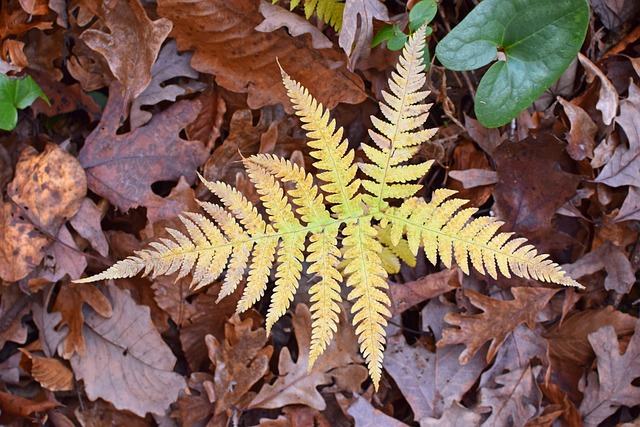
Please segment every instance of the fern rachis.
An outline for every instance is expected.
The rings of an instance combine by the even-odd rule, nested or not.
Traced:
[[[370,163],[354,165],[354,153],[323,107],[300,85],[283,72],[283,83],[310,139],[309,143],[320,186],[315,186],[313,177],[290,161],[266,154],[256,155],[243,160],[249,177],[256,187],[266,213],[267,219],[238,191],[221,182],[202,181],[221,201],[223,206],[200,202],[213,221],[200,214],[186,214],[181,219],[189,235],[169,229],[173,239],[161,239],[96,276],[79,280],[83,282],[132,276],[142,272],[154,275],[177,273],[178,279],[193,271],[192,287],[198,288],[213,282],[228,264],[220,299],[235,291],[248,266],[248,280],[238,307],[239,312],[245,311],[264,295],[271,270],[276,261],[275,286],[267,316],[267,331],[286,312],[296,292],[304,260],[308,263],[307,272],[320,278],[310,289],[312,318],[310,365],[322,354],[338,327],[341,282],[347,283],[356,333],[376,389],[381,378],[386,320],[390,315],[383,255],[396,254],[405,260],[416,255],[421,245],[432,264],[440,258],[448,268],[455,259],[465,273],[469,273],[469,261],[480,272],[495,278],[498,272],[569,286],[581,287],[544,255],[540,255],[522,239],[511,239],[511,233],[498,233],[501,222],[489,217],[473,218],[476,209],[461,209],[466,200],[451,198],[455,192],[444,189],[436,190],[430,203],[412,196],[421,186],[409,183],[427,174],[432,162],[405,164],[436,131],[430,129],[422,130],[430,106],[422,104],[428,93],[420,91],[425,81],[421,55],[424,45],[424,31],[422,27],[410,39],[389,82],[391,93],[385,92],[381,109],[386,120],[373,118],[375,129],[369,132],[376,146],[362,145]],[[398,207],[389,206],[388,199],[405,199]],[[366,175],[366,179],[355,178],[357,166]],[[284,191],[283,182],[290,182],[292,188]]]

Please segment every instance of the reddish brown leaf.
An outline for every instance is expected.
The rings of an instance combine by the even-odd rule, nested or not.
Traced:
[[[470,201],[469,205],[477,207],[481,206],[488,200],[492,193],[493,187],[486,184],[492,184],[496,182],[496,173],[490,168],[488,160],[485,154],[480,150],[470,140],[464,140],[454,148],[453,159],[453,163],[450,168],[450,173],[455,180],[449,182],[448,187],[459,192],[456,196]],[[469,182],[469,174],[461,174],[470,170],[475,171],[476,182],[472,183]],[[463,175],[466,181],[459,179]]]
[[[400,314],[411,307],[429,299],[434,298],[461,286],[461,270],[454,268],[427,275],[419,279],[409,282],[403,284],[390,282],[389,287],[390,296],[393,304],[395,314]]]
[[[105,236],[100,224],[103,214],[91,199],[85,198],[82,202],[80,208],[76,214],[69,222],[77,233],[86,239],[99,254],[106,257],[109,250]]]
[[[623,355],[618,342],[616,330],[610,326],[606,326],[589,335],[589,340],[597,358],[597,372],[589,373],[584,391],[585,396],[580,406],[580,410],[585,426],[597,426],[617,410],[620,406],[637,407],[640,403],[640,389],[634,382],[640,375],[640,321],[636,321],[635,332]]]
[[[517,287],[510,289],[515,299],[511,301],[504,301],[493,299],[468,289],[465,293],[473,305],[483,310],[483,313],[474,315],[465,315],[454,313],[450,313],[445,316],[445,322],[460,327],[460,329],[444,329],[443,338],[437,343],[439,347],[451,344],[464,344],[468,347],[459,357],[460,363],[465,364],[469,362],[473,356],[485,342],[491,341],[491,345],[487,354],[487,362],[492,361],[500,347],[508,336],[518,325],[525,323],[532,329],[535,324],[535,319],[539,311],[541,311],[558,291],[558,289]]]
[[[565,112],[571,124],[570,130],[567,134],[567,140],[569,144],[567,151],[574,160],[582,160],[586,158],[593,158],[594,154],[595,142],[594,138],[598,129],[597,126],[585,111],[580,107],[558,96],[558,100],[563,107]]]
[[[186,141],[179,137],[179,132],[194,119],[199,108],[197,103],[186,101],[180,101],[155,116],[148,125],[121,135],[117,134],[122,112],[122,95],[114,84],[101,122],[87,139],[78,159],[86,171],[89,188],[106,198],[118,208],[125,211],[140,205],[148,207],[161,207],[166,202],[152,191],[151,186],[154,182],[177,180],[184,175],[190,183],[194,181],[196,168],[204,162],[208,154],[199,141]]]
[[[79,84],[67,85],[53,79],[49,76],[41,72],[30,71],[29,74],[35,79],[42,90],[46,93],[51,105],[49,105],[39,98],[35,101],[31,107],[34,115],[41,114],[51,117],[79,110],[85,111],[88,115],[90,120],[93,121],[99,118],[101,114],[101,109],[90,96],[83,92]]]
[[[24,344],[27,340],[28,328],[22,323],[22,318],[28,314],[30,309],[29,296],[22,293],[16,284],[9,286],[3,286],[0,290],[0,332],[0,348],[3,348],[8,341],[14,342],[20,344]]]
[[[20,349],[22,356],[21,367],[45,388],[52,391],[66,391],[74,389],[74,381],[73,374],[70,369],[59,360],[54,358],[48,358],[35,355],[24,349]]]
[[[123,105],[126,117],[126,109],[131,101],[143,92],[150,82],[152,77],[151,72],[152,66],[156,59],[162,43],[166,38],[171,30],[172,26],[171,22],[163,18],[153,21],[148,18],[139,0],[116,0],[112,2],[102,4],[101,17],[111,33],[90,29],[83,32],[81,38],[90,48],[100,53],[107,59],[110,68],[114,75],[124,86]]]
[[[0,408],[2,408],[2,417],[5,419],[0,419],[0,421],[5,422],[15,417],[28,417],[35,413],[47,411],[47,410],[61,406],[59,403],[50,401],[35,401],[20,396],[14,395],[0,391]]]
[[[151,321],[148,307],[136,305],[127,292],[119,290],[115,285],[103,288],[113,307],[113,315],[107,318],[92,310],[84,309],[85,318],[82,332],[86,345],[86,351],[84,355],[75,354],[71,359],[71,365],[77,379],[83,379],[87,396],[92,400],[102,398],[121,410],[126,409],[142,417],[149,412],[160,415],[164,414],[171,403],[175,402],[179,392],[186,384],[182,376],[173,372],[174,365],[177,359],[162,339]]]
[[[270,33],[262,33],[253,29],[264,20],[258,9],[261,0],[240,0],[232,2],[220,0],[207,0],[187,5],[180,0],[160,0],[158,8],[160,15],[170,19],[174,24],[173,36],[177,39],[179,50],[195,50],[191,65],[198,71],[216,75],[216,83],[234,92],[248,93],[247,101],[250,108],[256,109],[266,105],[281,103],[288,111],[293,112],[281,82],[276,56],[284,69],[304,85],[330,110],[340,102],[357,103],[364,101],[363,83],[357,75],[346,70],[344,66],[339,66],[344,56],[336,49],[314,50],[307,39],[291,37],[283,28]]]
[[[223,98],[220,92],[214,89],[212,84],[209,88],[195,98],[201,103],[202,107],[200,112],[197,117],[186,129],[187,134],[190,140],[198,140],[203,142],[208,150],[212,150],[221,134],[221,129],[224,117],[227,107]]]
[[[357,350],[358,346],[353,327],[347,322],[345,314],[341,313],[340,319],[341,327],[330,345],[314,364],[310,371],[308,365],[311,340],[311,315],[308,307],[304,304],[298,304],[293,319],[294,329],[298,346],[298,357],[296,363],[292,360],[289,349],[285,347],[281,350],[278,368],[278,376],[275,382],[264,386],[250,404],[250,408],[263,408],[272,409],[295,404],[303,404],[318,410],[324,410],[326,406],[325,400],[317,390],[319,386],[331,383],[332,377],[340,375],[339,369],[351,365],[360,363]],[[354,369],[361,382],[366,378],[364,365]],[[363,374],[358,376],[357,371]]]

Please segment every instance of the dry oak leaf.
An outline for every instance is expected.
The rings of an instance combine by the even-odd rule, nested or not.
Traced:
[[[579,408],[585,426],[597,426],[616,411],[620,406],[637,407],[640,403],[640,389],[635,381],[640,375],[640,321],[637,321],[634,334],[631,339],[625,352],[621,354],[616,332],[612,326],[606,326],[589,335],[589,340],[597,357],[597,372],[592,372],[588,374],[583,400]]]
[[[42,153],[38,153],[33,147],[27,147],[21,154],[16,167],[15,177],[7,189],[7,196],[11,199],[6,202],[0,202],[0,278],[7,282],[14,282],[23,278],[35,269],[41,261],[65,222],[76,214],[86,193],[86,178],[81,166],[75,158],[55,144],[48,143]]]
[[[264,2],[260,4],[259,11],[265,18],[255,29],[260,32],[270,32],[286,26],[290,34],[295,37],[308,33],[312,39],[312,47],[315,49],[324,49],[332,47],[332,42],[315,26],[303,17],[277,5]]]
[[[27,295],[23,293],[17,285],[13,285],[0,288],[0,322],[1,326],[0,343],[0,348],[4,348],[6,343],[10,341],[15,343],[22,344],[26,343],[28,336],[28,328],[22,321],[23,317],[29,314],[31,307],[31,298]]]
[[[569,144],[567,148],[568,154],[575,160],[579,161],[588,158],[590,159],[594,157],[594,149],[596,144],[594,139],[598,128],[586,111],[579,106],[566,100],[559,96],[557,101],[562,105],[571,125],[570,131],[565,135]]]
[[[84,31],[80,37],[90,48],[100,53],[107,59],[109,67],[116,78],[122,83],[125,93],[122,101],[125,111],[131,101],[143,92],[152,80],[152,66],[156,59],[162,43],[166,39],[172,28],[172,24],[169,20],[162,18],[155,21],[150,20],[139,0],[115,0],[101,3],[101,17],[111,33],[90,29]]]
[[[28,418],[34,413],[39,412],[43,412],[63,405],[59,404],[61,403],[50,401],[35,401],[16,395],[14,395],[0,391],[0,407],[2,410],[2,418],[0,418],[0,422],[12,421],[16,421],[16,417]],[[2,424],[6,426],[10,424]],[[15,425],[21,425],[16,423]]]
[[[510,289],[515,299],[511,301],[503,301],[491,298],[471,290],[466,290],[465,294],[473,305],[483,310],[482,314],[466,315],[455,313],[449,313],[444,317],[447,323],[460,327],[460,329],[444,329],[443,338],[437,343],[438,347],[454,344],[464,344],[468,347],[459,355],[460,364],[467,364],[485,342],[491,341],[486,360],[491,362],[499,349],[511,332],[523,322],[533,330],[536,316],[560,289],[515,287]]]
[[[616,90],[612,83],[600,69],[585,56],[581,53],[578,53],[578,60],[584,68],[587,75],[587,82],[592,83],[596,77],[599,79],[601,84],[599,94],[599,99],[595,107],[602,113],[603,122],[607,125],[611,124],[616,114],[618,107],[618,95]]]
[[[620,102],[620,114],[616,117],[616,121],[622,128],[628,140],[628,149],[623,143],[617,146],[610,160],[604,167],[598,176],[595,181],[613,187],[618,187],[628,185],[637,185],[640,181],[640,88],[631,82],[629,89],[629,98]]]
[[[281,77],[276,58],[288,73],[297,76],[298,80],[324,104],[325,108],[331,109],[341,102],[356,104],[362,102],[366,97],[362,80],[355,74],[348,71],[342,63],[343,55],[338,49],[314,49],[308,39],[291,37],[284,28],[268,33],[263,33],[253,29],[264,20],[258,9],[262,0],[237,0],[232,2],[223,0],[205,0],[193,3],[183,0],[159,0],[157,13],[173,22],[174,26],[172,36],[176,38],[179,50],[195,50],[191,65],[198,71],[216,76],[216,83],[231,91],[248,94],[247,102],[250,109],[279,103],[285,106],[288,112],[294,112],[280,81]]]
[[[74,380],[72,371],[58,359],[54,358],[49,358],[36,355],[24,349],[20,348],[22,355],[20,366],[45,388],[52,391],[68,391],[74,389]]]
[[[94,192],[104,197],[119,209],[125,211],[139,206],[162,207],[166,201],[152,191],[151,185],[158,181],[175,181],[184,175],[188,182],[194,182],[197,168],[207,160],[208,153],[199,141],[185,141],[178,135],[195,117],[199,109],[198,102],[180,101],[154,116],[152,120],[145,126],[121,135],[117,134],[122,112],[122,95],[118,84],[114,83],[101,121],[98,126],[87,138],[77,158],[85,169],[89,188]]]
[[[101,211],[90,198],[86,197],[82,202],[80,208],[74,217],[71,218],[69,222],[76,232],[89,242],[94,249],[102,256],[107,257],[109,250],[108,244],[101,226],[102,215]]]
[[[293,322],[298,348],[298,357],[296,363],[292,359],[289,349],[285,347],[281,350],[278,368],[278,377],[274,383],[264,385],[249,407],[271,409],[280,408],[287,405],[302,404],[318,410],[325,410],[326,402],[316,387],[329,384],[333,381],[332,377],[340,382],[340,376],[348,375],[356,380],[357,386],[349,385],[350,389],[359,388],[359,384],[367,378],[365,366],[359,365],[358,346],[352,327],[347,327],[348,323],[343,311],[340,315],[340,322],[343,326],[337,333],[335,339],[321,356],[317,360],[313,366],[309,368],[309,358],[311,339],[311,314],[306,304],[298,304],[293,318]]]
[[[459,268],[450,268],[433,274],[429,274],[419,279],[404,283],[395,283],[388,280],[390,296],[394,310],[394,315],[402,313],[413,306],[441,295],[445,293],[461,287],[461,281],[462,273]]]
[[[266,345],[268,338],[263,328],[252,330],[253,322],[251,318],[241,321],[239,317],[235,316],[230,319],[225,328],[225,339],[221,345],[213,335],[206,335],[205,342],[212,362],[215,368],[215,372],[212,389],[215,400],[214,416],[222,415],[231,407],[246,408],[256,393],[248,391],[269,371],[269,360],[273,352],[273,347]]]
[[[401,334],[390,338],[385,354],[384,368],[395,381],[411,407],[417,420],[427,417],[440,417],[453,402],[462,400],[463,396],[473,387],[485,366],[482,359],[484,355],[481,351],[475,355],[471,363],[461,366],[456,358],[462,350],[462,346],[448,346],[444,348],[437,348],[435,354],[422,345],[418,344],[412,346],[408,345]]]
[[[168,82],[180,78],[196,79],[200,74],[189,65],[193,53],[185,52],[181,56],[178,52],[175,40],[169,40],[162,48],[151,70],[152,78],[147,88],[133,100],[130,119],[132,130],[147,123],[152,118],[152,112],[141,110],[143,106],[155,105],[163,101],[175,101],[178,96],[203,90],[206,85],[200,82],[192,81],[184,82],[180,84],[172,84]]]
[[[454,401],[443,413],[439,419],[429,417],[423,418],[419,420],[420,427],[438,427],[442,426],[453,427],[466,427],[479,426],[482,418],[482,416],[463,406],[458,401]]]
[[[390,427],[408,427],[406,424],[396,419],[373,407],[371,403],[368,400],[361,396],[356,396],[354,401],[346,412],[355,419],[355,427],[377,427],[381,426]]]
[[[624,201],[622,206],[619,211],[617,215],[610,223],[613,223],[630,220],[635,220],[640,221],[640,187],[636,186],[629,186],[628,194]]]
[[[349,57],[349,69],[353,70],[359,58],[363,57],[368,57],[371,49],[371,42],[373,38],[373,20],[374,18],[380,21],[389,21],[388,11],[384,3],[379,0],[348,0],[345,4],[343,15],[342,29],[339,38],[339,45]]]
[[[499,376],[495,379],[499,386],[495,388],[483,388],[480,392],[480,406],[490,406],[492,410],[490,417],[483,424],[487,426],[524,426],[526,422],[537,415],[540,406],[542,395],[535,380],[542,367],[532,367],[521,368]]]
[[[111,304],[107,298],[94,286],[79,285],[74,283],[70,283],[61,287],[52,310],[61,313],[61,318],[58,327],[67,326],[67,333],[62,345],[58,352],[63,358],[68,359],[75,353],[84,355],[86,351],[85,343],[82,332],[84,323],[84,316],[82,308],[85,302],[104,317],[110,317],[113,313]]]
[[[113,306],[113,316],[106,318],[85,306],[83,313],[85,318],[82,333],[85,342],[86,350],[84,355],[75,354],[71,359],[71,365],[77,379],[83,379],[87,396],[91,401],[101,398],[111,403],[120,410],[128,410],[143,418],[148,412],[163,416],[171,403],[176,401],[178,394],[186,385],[184,377],[172,371],[177,359],[162,338],[151,321],[149,308],[135,303],[128,293],[112,285],[101,288]]]

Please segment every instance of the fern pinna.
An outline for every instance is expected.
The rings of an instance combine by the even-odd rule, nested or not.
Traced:
[[[501,222],[489,217],[472,218],[475,208],[461,209],[467,200],[452,198],[454,190],[436,189],[430,202],[412,196],[421,186],[411,183],[427,173],[433,161],[414,164],[406,164],[434,133],[435,129],[423,129],[430,105],[422,104],[429,92],[421,91],[425,81],[423,58],[425,28],[421,28],[410,38],[389,81],[390,93],[383,92],[385,102],[380,104],[384,119],[372,118],[375,128],[369,132],[375,145],[361,145],[370,163],[354,164],[354,153],[328,113],[301,85],[282,72],[285,87],[310,139],[309,144],[320,184],[316,185],[312,176],[290,161],[265,153],[244,160],[248,175],[259,193],[267,219],[237,190],[224,183],[203,181],[209,190],[221,200],[223,206],[207,202],[198,202],[210,217],[197,213],[186,213],[181,217],[188,234],[169,229],[173,239],[161,239],[103,272],[79,282],[134,276],[142,271],[153,276],[176,273],[179,279],[192,272],[192,287],[198,289],[215,281],[228,265],[219,299],[231,294],[241,281],[248,266],[248,277],[237,311],[245,311],[263,296],[275,262],[275,287],[266,321],[267,332],[288,309],[297,289],[305,260],[308,265],[306,273],[315,274],[319,280],[311,288],[312,334],[310,365],[323,353],[337,328],[341,300],[340,285],[346,280],[356,333],[374,385],[378,387],[382,369],[386,320],[390,316],[387,277],[383,261],[385,251],[395,253],[404,258],[415,256],[421,245],[432,264],[439,257],[448,268],[454,260],[466,274],[470,265],[496,279],[497,272],[564,285],[581,287],[544,254],[540,255],[521,238],[510,239],[512,233],[498,233]],[[358,168],[365,174],[365,180],[356,178]],[[401,203],[388,204],[390,199],[404,199]],[[290,183],[286,192],[281,183]]]

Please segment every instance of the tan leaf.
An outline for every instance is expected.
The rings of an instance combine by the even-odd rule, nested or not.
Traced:
[[[640,375],[640,321],[637,320],[634,333],[624,353],[622,355],[615,328],[606,326],[589,335],[589,340],[597,358],[597,372],[589,372],[584,392],[584,399],[579,407],[585,426],[598,426],[621,406],[636,407],[640,404],[640,393],[635,381]]]
[[[86,193],[86,179],[82,168],[75,158],[55,144],[47,144],[42,154],[29,146],[22,152],[16,168],[15,176],[7,190],[7,195],[11,200],[6,203],[0,202],[0,277],[9,282],[20,280],[32,271],[40,262],[64,223],[76,214]]]
[[[26,371],[45,388],[52,391],[68,391],[74,389],[74,380],[72,371],[59,360],[54,358],[43,357],[35,355],[24,349],[19,349],[22,353],[21,367]]]
[[[581,107],[563,99],[562,97],[558,97],[558,100],[563,107],[566,114],[571,124],[570,130],[567,134],[567,140],[569,144],[567,151],[574,160],[581,160],[594,157],[595,140],[594,140],[598,127],[589,116]]]
[[[304,304],[298,304],[293,318],[293,322],[298,348],[298,359],[294,363],[287,347],[281,351],[278,367],[278,376],[275,382],[264,386],[250,404],[249,408],[261,408],[272,409],[294,404],[303,404],[318,410],[325,410],[326,402],[316,387],[332,383],[332,376],[336,376],[336,369],[359,363],[358,346],[353,329],[346,320],[345,314],[341,313],[341,327],[334,340],[322,355],[317,360],[310,370],[308,366],[311,337],[311,315],[308,307]],[[361,365],[362,372],[367,370]]]
[[[189,93],[193,93],[204,89],[205,84],[194,81],[183,82],[179,85],[167,83],[173,79],[184,78],[196,79],[200,74],[189,65],[193,53],[185,52],[181,56],[178,52],[175,40],[169,40],[163,47],[151,69],[152,78],[145,90],[134,99],[131,110],[130,122],[132,130],[147,123],[152,118],[152,113],[141,108],[145,106],[155,105],[163,101],[175,101],[177,97]]]
[[[343,55],[336,49],[315,50],[307,39],[291,37],[283,28],[269,33],[262,33],[253,29],[264,20],[258,9],[261,0],[237,0],[232,2],[221,0],[204,0],[186,7],[180,0],[162,0],[158,2],[159,15],[171,20],[174,24],[173,36],[177,39],[179,50],[195,50],[192,65],[197,71],[216,75],[216,83],[231,91],[248,94],[247,103],[251,109],[278,103],[284,105],[288,112],[292,112],[286,93],[280,82],[280,72],[275,59],[279,60],[283,68],[301,82],[330,110],[340,102],[359,103],[365,99],[362,80],[357,75],[346,70],[342,63]]]
[[[259,11],[265,18],[255,29],[260,32],[271,32],[286,26],[289,32],[292,36],[297,37],[306,33],[310,34],[312,41],[312,45],[314,49],[324,49],[332,47],[332,43],[318,28],[302,17],[277,5],[264,2],[260,4]]]
[[[343,14],[343,18],[342,29],[339,38],[339,45],[349,57],[349,68],[353,70],[359,58],[368,56],[373,36],[373,20],[374,18],[380,21],[388,21],[389,19],[387,8],[381,0],[352,0],[346,2]]]
[[[110,68],[114,75],[122,84],[124,88],[123,105],[125,111],[131,101],[143,92],[152,80],[151,68],[156,59],[162,43],[168,35],[172,28],[172,23],[168,20],[163,18],[153,21],[149,19],[139,0],[116,0],[102,5],[102,18],[111,33],[90,29],[86,30],[80,37],[90,48],[100,53],[107,59]]]
[[[68,359],[75,353],[84,355],[86,348],[82,331],[84,322],[84,315],[82,307],[85,302],[104,317],[109,317],[114,313],[110,301],[94,286],[87,286],[70,283],[61,287],[59,293],[53,306],[53,310],[59,312],[62,316],[59,326],[67,326],[68,330],[67,335],[62,347],[59,352],[63,358]]]
[[[75,354],[71,359],[71,365],[77,379],[83,380],[88,398],[94,400],[101,398],[111,403],[120,410],[126,409],[142,417],[149,412],[160,415],[164,414],[171,403],[176,402],[179,391],[187,385],[182,376],[173,372],[174,365],[177,359],[152,324],[148,307],[136,305],[127,292],[121,291],[115,285],[102,288],[113,306],[113,316],[106,318],[92,310],[85,308],[84,313],[85,319],[82,331],[86,345],[86,351],[84,355]]]
[[[480,392],[480,406],[490,406],[492,410],[490,417],[484,423],[489,426],[525,425],[527,421],[536,415],[541,401],[541,393],[535,380],[541,369],[540,367],[527,367],[515,370],[497,377],[496,382],[500,385],[495,388],[483,388]]]
[[[195,169],[208,158],[208,153],[199,141],[186,141],[179,137],[179,132],[194,119],[199,108],[197,103],[186,101],[180,101],[155,116],[148,125],[121,135],[117,134],[121,117],[122,94],[117,88],[117,84],[112,84],[109,98],[100,124],[87,138],[78,158],[86,172],[89,188],[107,199],[123,212],[141,205],[148,207],[162,207],[166,202],[153,192],[151,186],[154,182],[177,180],[184,175],[190,183],[196,179]]]
[[[437,427],[441,426],[456,427],[468,427],[480,425],[482,418],[481,414],[477,414],[461,405],[458,401],[454,401],[443,413],[441,417],[437,419],[436,418],[426,417],[419,420],[420,427]]]
[[[464,344],[468,347],[459,357],[460,363],[466,364],[485,342],[491,341],[491,345],[487,354],[487,362],[492,361],[500,347],[508,336],[519,324],[526,323],[532,330],[538,312],[542,310],[559,289],[518,287],[510,289],[515,299],[511,301],[504,301],[493,299],[471,290],[466,290],[465,294],[473,305],[483,310],[482,314],[466,315],[454,313],[449,313],[444,317],[447,323],[460,327],[460,329],[444,329],[443,338],[437,343],[438,347],[454,344]]]
[[[618,96],[614,86],[601,70],[586,57],[582,54],[578,52],[578,58],[580,62],[585,69],[587,76],[587,81],[591,83],[597,77],[600,81],[601,84],[599,94],[599,99],[595,107],[602,113],[603,122],[607,125],[610,125],[616,115],[618,107]]]

